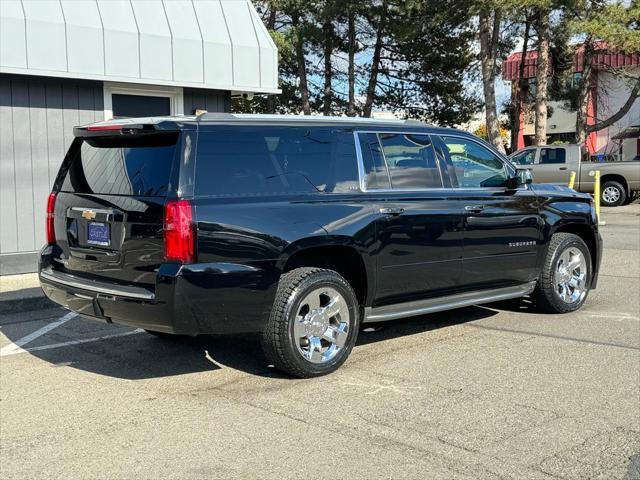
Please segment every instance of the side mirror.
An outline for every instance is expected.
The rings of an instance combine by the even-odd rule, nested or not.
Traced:
[[[517,186],[527,185],[533,183],[533,175],[530,169],[526,168],[517,168],[516,173],[516,180]]]
[[[530,169],[519,166],[516,169],[516,174],[510,178],[508,184],[508,188],[513,189],[521,186],[526,185],[533,183],[533,177],[532,173]]]

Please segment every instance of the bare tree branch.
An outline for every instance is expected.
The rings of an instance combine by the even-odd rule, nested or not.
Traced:
[[[586,128],[587,133],[596,132],[610,126],[619,120],[627,114],[633,105],[636,99],[640,98],[640,76],[631,91],[627,100],[616,113],[608,118],[593,125],[587,125]]]

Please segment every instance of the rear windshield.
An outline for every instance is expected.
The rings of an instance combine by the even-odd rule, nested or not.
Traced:
[[[173,161],[176,153],[177,133],[171,133],[137,138],[105,137],[86,138],[74,143],[72,156],[61,187],[62,191],[77,193],[144,196],[166,196],[169,191]]]
[[[251,196],[322,192],[346,192],[357,188],[357,164],[355,158],[350,158],[347,152],[354,152],[353,137],[327,128],[291,127],[219,127],[208,131],[200,131],[198,139],[196,169],[196,194],[202,196]]]

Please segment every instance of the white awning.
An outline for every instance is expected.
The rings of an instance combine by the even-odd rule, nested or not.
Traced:
[[[109,81],[215,89],[248,92],[279,93],[277,82],[277,49],[251,2],[246,0],[0,0],[0,72]]]

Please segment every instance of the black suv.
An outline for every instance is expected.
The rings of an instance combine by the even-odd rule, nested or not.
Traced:
[[[465,132],[428,126],[419,122],[340,118],[218,114],[193,117],[116,120],[79,127],[56,180],[47,208],[47,244],[40,253],[40,281],[48,298],[86,317],[143,328],[160,336],[260,332],[265,352],[274,366],[301,378],[335,371],[349,356],[361,325],[529,295],[539,307],[556,313],[577,310],[596,283],[602,249],[591,197],[560,186],[531,185],[528,172],[517,170],[488,144]]]

